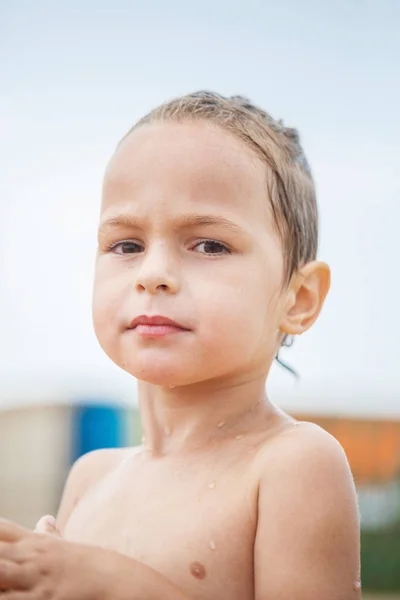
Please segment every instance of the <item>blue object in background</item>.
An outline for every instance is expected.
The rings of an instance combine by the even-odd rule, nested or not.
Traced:
[[[91,403],[87,402],[79,405],[73,408],[72,423],[72,463],[81,456],[93,450],[104,448],[114,448],[127,446],[126,410],[119,406],[107,404]]]

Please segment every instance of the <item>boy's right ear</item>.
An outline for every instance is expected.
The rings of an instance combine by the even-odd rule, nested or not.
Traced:
[[[281,316],[280,329],[285,335],[300,335],[310,328],[319,315],[330,287],[330,270],[328,264],[318,261],[313,261],[306,264],[294,274],[288,287],[286,294],[286,298],[283,304],[283,311]]]

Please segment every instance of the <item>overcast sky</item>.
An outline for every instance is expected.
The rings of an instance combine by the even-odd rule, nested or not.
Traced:
[[[0,230],[0,399],[11,389],[63,386],[67,393],[119,393],[119,389],[131,389],[132,381],[111,363],[99,347],[93,333],[90,312],[96,225],[103,169],[117,141],[143,113],[175,95],[206,88],[226,94],[244,94],[290,126],[298,127],[316,179],[321,217],[320,257],[332,267],[332,289],[320,321],[284,355],[301,374],[301,381],[294,386],[291,377],[274,367],[270,387],[272,395],[288,397],[296,406],[336,408],[361,412],[367,408],[400,413],[399,303],[400,141],[400,3],[396,0],[338,0],[333,3],[308,0],[254,1],[109,1],[76,0],[68,2],[3,0],[0,4],[0,123],[1,127]]]

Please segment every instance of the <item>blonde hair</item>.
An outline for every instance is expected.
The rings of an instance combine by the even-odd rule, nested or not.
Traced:
[[[296,129],[285,127],[282,121],[276,121],[268,113],[251,103],[248,99],[241,96],[224,97],[210,91],[201,91],[174,99],[159,106],[138,121],[128,134],[143,124],[164,121],[181,122],[191,120],[201,120],[210,122],[234,135],[248,145],[268,167],[267,172],[267,187],[275,224],[283,242],[285,266],[285,283],[289,282],[293,273],[306,263],[316,258],[318,243],[318,214],[314,183],[308,163],[300,143],[299,135]]]

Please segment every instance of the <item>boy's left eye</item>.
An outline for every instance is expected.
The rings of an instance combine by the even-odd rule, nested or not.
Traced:
[[[200,242],[193,247],[197,248],[203,245],[204,249],[204,253],[212,255],[221,254],[230,254],[230,250],[222,243],[215,240],[205,240]]]

